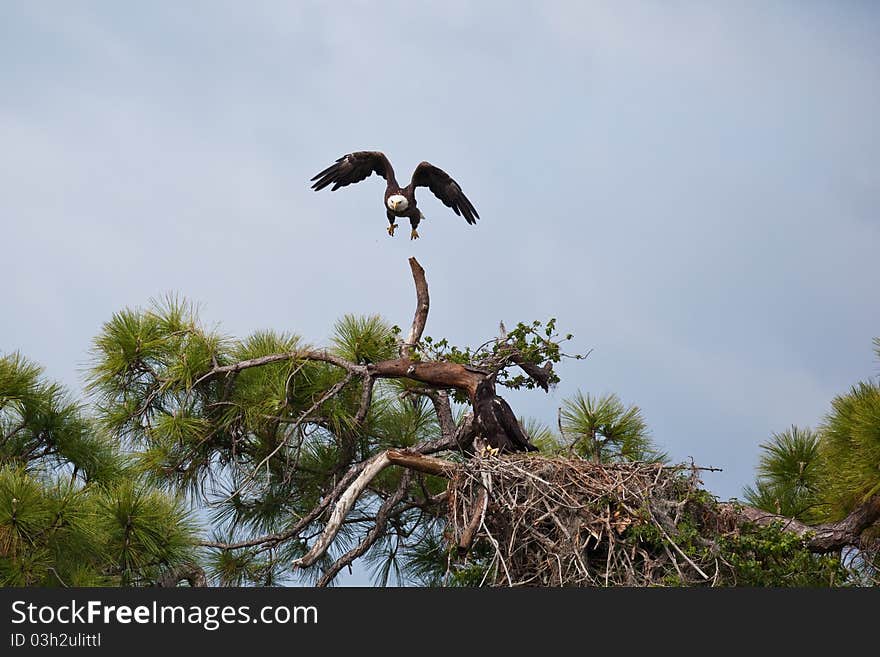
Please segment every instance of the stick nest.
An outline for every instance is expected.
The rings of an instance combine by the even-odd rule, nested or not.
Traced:
[[[714,498],[699,488],[698,469],[686,466],[667,466],[657,463],[630,463],[600,464],[578,459],[519,454],[475,459],[450,482],[447,536],[452,543],[450,554],[483,565],[482,586],[604,586],[709,585],[720,582],[720,574],[728,567],[717,555],[712,538],[735,530],[732,520],[718,513]]]

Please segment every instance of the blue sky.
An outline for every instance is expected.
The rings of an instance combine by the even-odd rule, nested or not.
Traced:
[[[67,3],[5,1],[0,6],[0,242],[7,287],[0,324],[0,352],[20,351],[78,392],[91,339],[114,311],[175,291],[199,303],[204,320],[240,337],[258,328],[294,331],[317,343],[326,342],[334,321],[345,312],[378,313],[401,325],[412,317],[413,293],[406,258],[414,254],[426,268],[433,303],[427,333],[477,345],[497,333],[498,323],[557,317],[561,330],[576,335],[571,350],[593,350],[588,360],[565,363],[556,391],[510,394],[515,411],[553,424],[559,404],[576,391],[616,394],[641,408],[657,443],[676,459],[724,468],[703,478],[707,488],[727,499],[752,481],[761,441],[793,424],[816,425],[834,395],[879,372],[870,341],[880,334],[880,266],[880,8],[871,2],[334,2]],[[308,178],[348,151],[376,148],[387,153],[402,181],[422,159],[443,167],[457,179],[483,218],[472,228],[423,190],[421,241],[387,237],[380,178],[335,193],[310,191]]]

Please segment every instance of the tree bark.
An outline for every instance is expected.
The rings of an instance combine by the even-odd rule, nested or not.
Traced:
[[[415,258],[411,257],[409,261],[416,289],[417,299],[416,309],[410,332],[401,350],[400,357],[411,357],[413,353],[415,346],[421,338],[427,319],[430,304],[427,284],[424,270]]]
[[[402,466],[412,470],[443,477],[451,477],[461,466],[459,464],[435,457],[425,456],[412,452],[400,450],[388,450],[387,455],[390,463]]]
[[[208,587],[207,578],[203,569],[195,564],[185,564],[172,569],[163,574],[156,583],[156,587],[167,588],[173,588],[178,586],[180,582],[184,581],[188,582],[191,587]]]
[[[477,387],[486,375],[475,372],[460,364],[445,362],[427,362],[413,361],[408,358],[394,359],[368,365],[368,371],[373,375],[380,378],[410,378],[438,388],[454,388],[464,391],[473,401]]]
[[[351,485],[340,496],[326,525],[320,537],[308,552],[302,557],[293,562],[294,567],[308,567],[320,558],[326,551],[336,536],[343,523],[345,517],[374,477],[380,473],[390,462],[387,452],[382,452],[371,459]]]
[[[839,521],[810,526],[798,520],[771,513],[749,506],[740,506],[733,503],[725,503],[721,505],[724,510],[734,515],[738,524],[751,523],[763,526],[768,526],[774,523],[781,523],[784,531],[792,533],[804,539],[807,547],[811,552],[823,554],[838,551],[847,547],[859,547],[861,542],[861,533],[880,519],[880,494],[877,494],[855,509],[847,516]]]

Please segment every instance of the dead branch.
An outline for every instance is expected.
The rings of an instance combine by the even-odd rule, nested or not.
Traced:
[[[301,518],[290,528],[282,532],[270,534],[244,541],[230,543],[213,541],[205,541],[199,542],[200,546],[225,550],[231,550],[262,546],[267,549],[297,536],[329,508],[349,486],[352,482],[371,461],[366,461],[351,466],[348,471],[327,495],[307,514]]]
[[[475,372],[461,364],[446,362],[423,362],[413,361],[408,358],[383,361],[366,366],[369,373],[380,378],[408,378],[416,380],[436,388],[456,388],[466,393],[470,399],[474,398],[478,384],[485,378],[485,374]]]
[[[462,465],[450,461],[433,457],[421,455],[415,452],[396,450],[388,450],[387,454],[389,462],[413,470],[425,473],[450,478]]]
[[[400,356],[408,358],[412,356],[416,345],[420,340],[426,324],[429,307],[429,295],[424,270],[415,258],[411,257],[409,261],[415,283],[417,298],[417,305],[410,332],[402,347]]]
[[[442,437],[451,437],[455,431],[455,425],[448,393],[444,390],[436,390],[426,389],[424,393],[431,401],[434,407],[438,420]]]
[[[273,363],[294,360],[324,362],[344,369],[354,375],[364,375],[366,371],[364,366],[356,364],[334,355],[326,350],[311,350],[306,349],[302,350],[279,353],[246,360],[223,366],[216,365],[194,382],[192,387],[196,387],[201,383],[220,375],[236,374],[244,370]]]
[[[387,452],[382,452],[369,460],[358,476],[342,494],[339,498],[327,523],[320,537],[306,555],[293,562],[293,568],[302,568],[310,566],[324,554],[338,533],[347,514],[370,483],[382,470],[390,464]]]
[[[398,464],[410,469],[442,476],[448,476],[459,468],[458,464],[440,459],[420,455],[414,452],[407,452],[395,450],[386,450],[369,460],[359,475],[340,496],[320,537],[306,555],[294,561],[293,566],[302,568],[310,566],[323,556],[335,538],[344,521],[345,517],[374,478],[386,467],[392,464]]]
[[[458,553],[460,557],[466,555],[473,543],[478,528],[482,523],[488,504],[488,491],[483,487],[477,500],[470,520],[458,542]]]
[[[361,543],[348,551],[334,562],[321,577],[317,584],[318,588],[327,586],[344,567],[351,564],[354,560],[362,555],[382,536],[392,509],[403,500],[407,493],[411,479],[411,475],[408,470],[403,476],[395,492],[384,501],[377,513],[374,524]]]

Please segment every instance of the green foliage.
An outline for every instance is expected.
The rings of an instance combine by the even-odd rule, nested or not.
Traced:
[[[16,354],[0,358],[0,586],[85,586],[131,584],[150,584],[167,568],[192,560],[196,531],[182,505],[142,483],[134,466],[108,435],[83,415],[81,407],[69,401],[63,387],[42,379],[42,369]]]
[[[6,465],[0,469],[0,586],[94,586],[150,584],[167,568],[192,560],[196,530],[183,507],[154,490],[132,481],[126,481],[107,487],[96,485],[80,487],[69,481],[53,480]]]
[[[196,539],[197,527],[190,519],[187,511],[181,501],[172,499],[160,492],[133,481],[124,481],[113,486],[104,488],[97,492],[96,528],[102,539],[103,551],[124,585],[154,580],[161,573],[162,567],[168,564],[186,563],[193,558],[193,545]]]
[[[510,366],[515,363],[539,365],[546,363],[558,363],[564,357],[583,359],[585,354],[568,355],[561,351],[561,343],[573,339],[571,334],[561,337],[556,333],[556,318],[551,318],[546,323],[536,320],[528,324],[519,322],[509,333],[502,326],[502,335],[476,348],[452,346],[446,339],[436,339],[430,336],[423,337],[416,355],[423,360],[445,361],[483,368],[497,373],[497,384],[512,389],[533,389],[539,385],[533,378],[511,371]],[[555,386],[559,381],[558,375],[551,371],[548,378],[548,386]],[[457,401],[465,401],[460,396]]]
[[[560,414],[560,422],[563,434],[569,442],[568,448],[583,458],[606,462],[623,460],[634,461],[665,461],[667,455],[654,447],[647,426],[638,406],[625,407],[615,393],[596,398],[578,392],[574,398],[564,401]]]
[[[880,385],[874,382],[860,382],[847,393],[836,396],[832,401],[830,410],[817,430],[801,429],[794,426],[788,431],[773,435],[770,442],[764,445],[755,486],[746,488],[745,495],[748,502],[756,507],[813,524],[843,519],[880,491],[880,397]],[[861,533],[861,546],[846,558],[846,577],[837,580],[852,585],[877,584],[880,533],[875,524]],[[874,338],[875,351],[880,358],[880,338]]]
[[[185,504],[209,503],[217,541],[233,542],[261,534],[285,532],[321,502],[350,467],[384,449],[408,447],[438,438],[440,430],[434,408],[421,384],[407,379],[375,381],[369,410],[362,415],[362,381],[343,369],[302,357],[312,348],[294,334],[260,331],[236,340],[202,325],[195,307],[185,300],[169,296],[144,309],[126,309],[113,315],[95,339],[88,388],[97,408],[93,419],[58,385],[43,380],[41,368],[14,353],[0,358],[0,584],[54,585],[149,584],[170,567],[195,560],[198,534]],[[838,399],[819,433],[795,428],[775,436],[765,445],[756,486],[746,494],[755,506],[811,521],[842,516],[880,488],[880,392],[875,384],[861,384]],[[475,545],[471,563],[459,564],[446,553],[442,520],[425,499],[444,490],[446,480],[417,474],[379,541],[366,553],[378,583],[478,585],[493,557]],[[653,442],[639,407],[624,405],[616,395],[597,397],[577,393],[560,409],[560,433],[534,420],[521,421],[528,436],[543,450],[606,462],[666,460]],[[554,364],[567,356],[560,347],[573,336],[560,337],[554,319],[524,323],[473,349],[427,336],[415,348],[413,359],[462,363],[496,377],[497,384],[516,390],[540,385],[518,367]],[[736,583],[817,585],[842,581],[835,558],[813,557],[787,534],[764,529],[726,538],[718,545],[737,575]],[[269,547],[205,551],[199,555],[215,582],[227,585],[271,585],[290,581],[289,562],[302,554],[327,521],[324,513],[295,538]],[[335,324],[328,353],[360,365],[399,357],[401,330],[377,316],[345,316]],[[312,580],[340,554],[362,540],[383,500],[402,483],[401,470],[391,467],[376,478],[349,514],[336,542],[317,568],[300,574]],[[674,538],[695,555],[706,556],[698,518],[684,518]],[[449,391],[459,413],[468,401],[459,391]],[[558,382],[556,374],[546,369],[550,386]]]
[[[525,433],[528,437],[531,443],[538,447],[539,451],[549,453],[558,450],[559,446],[559,437],[545,424],[533,418],[524,418],[520,417],[519,422]]]
[[[675,527],[668,529],[668,536],[694,563],[703,564],[703,569],[711,578],[705,583],[717,586],[785,587],[819,587],[840,585],[846,581],[847,571],[838,555],[815,555],[807,548],[804,540],[793,533],[784,531],[781,522],[765,527],[747,523],[737,527],[735,531],[719,532],[716,524],[719,512],[717,499],[705,490],[690,488],[682,477],[680,495],[682,500]],[[666,537],[656,524],[648,521],[648,512],[644,510],[642,520],[629,526],[623,538],[647,547],[649,552],[663,549]],[[663,579],[666,586],[682,586],[678,569],[670,569]],[[683,562],[680,567],[687,570]]]
[[[351,315],[345,315],[342,319],[336,322],[332,341],[335,354],[352,362],[362,364],[397,358],[397,333],[382,318],[377,315],[362,317]]]
[[[69,463],[86,481],[111,479],[124,475],[124,465],[111,442],[84,417],[80,406],[70,401],[67,393],[60,385],[42,379],[43,368],[16,354],[0,357],[0,463],[27,468],[52,465],[56,468]]]
[[[763,452],[760,459],[755,487],[746,487],[745,498],[751,505],[769,512],[798,519],[806,522],[822,520],[824,514],[819,491],[823,479],[819,454],[819,435],[810,429],[803,429],[793,425],[790,429],[780,433],[773,434],[770,441],[761,445]]]
[[[832,402],[832,410],[826,417],[820,429],[822,434],[821,453],[826,471],[822,484],[823,498],[830,506],[829,517],[835,519],[843,517],[866,500],[880,491],[880,390],[880,385],[872,382],[862,382],[853,387],[849,393],[837,396]]]
[[[386,402],[376,419],[373,430],[376,438],[376,446],[380,448],[391,448],[412,447],[418,443],[436,438],[439,434],[438,421],[431,402],[424,397],[409,396]]]
[[[756,526],[744,527],[740,533],[719,536],[720,557],[734,569],[729,585],[761,587],[825,587],[843,584],[847,580],[848,574],[838,555],[815,555],[805,547],[804,542],[793,533],[784,531],[780,522],[770,526],[760,527]]]

